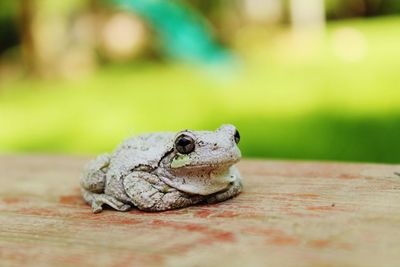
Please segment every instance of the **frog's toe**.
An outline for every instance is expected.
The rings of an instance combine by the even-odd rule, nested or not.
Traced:
[[[119,211],[127,211],[132,207],[130,205],[124,204],[124,205],[120,207]]]
[[[206,201],[207,203],[211,204],[223,201],[231,198],[237,195],[241,192],[242,188],[242,184],[240,181],[236,181],[230,186],[228,190],[215,194],[209,197]]]
[[[92,209],[93,213],[99,213],[103,210],[101,205],[100,205],[93,203],[92,205]]]

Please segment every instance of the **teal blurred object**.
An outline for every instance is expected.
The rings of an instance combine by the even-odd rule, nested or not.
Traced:
[[[161,41],[165,53],[172,58],[191,63],[210,64],[226,64],[233,60],[232,54],[225,48],[216,42],[211,33],[207,28],[204,19],[193,10],[176,1],[162,0],[115,0],[116,4],[135,13],[144,18],[155,31]]]

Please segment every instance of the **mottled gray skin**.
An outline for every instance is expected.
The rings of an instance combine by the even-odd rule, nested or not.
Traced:
[[[234,139],[236,128],[231,125],[223,125],[215,131],[193,131],[187,130],[177,133],[164,132],[147,134],[130,138],[120,144],[112,154],[104,154],[89,162],[84,171],[81,181],[81,191],[86,202],[91,205],[94,213],[101,212],[104,204],[120,211],[127,211],[133,206],[145,211],[161,211],[185,207],[201,202],[213,203],[222,201],[239,194],[242,188],[241,177],[234,164],[240,160],[241,154]],[[175,138],[182,134],[189,135],[195,142],[195,150],[188,154],[180,154],[174,146]]]

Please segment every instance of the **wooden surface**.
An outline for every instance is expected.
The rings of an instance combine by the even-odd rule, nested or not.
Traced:
[[[99,214],[92,214],[90,208],[82,200],[79,193],[79,173],[87,159],[56,156],[1,156],[0,164],[0,266],[231,266],[342,266],[372,266],[400,266],[400,166],[263,161],[242,161],[239,166],[245,179],[244,192],[237,198],[215,205],[203,205],[160,213],[146,213],[135,210],[125,213],[107,210]]]

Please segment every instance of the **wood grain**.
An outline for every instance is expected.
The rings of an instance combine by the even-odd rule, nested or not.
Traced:
[[[61,156],[37,156],[0,156],[0,266],[224,266],[364,266],[400,266],[400,166],[390,165],[355,164],[269,161],[242,161],[239,166],[245,179],[245,190],[239,197],[216,205],[201,205],[183,209],[158,213],[147,213],[135,210],[125,213],[107,210],[99,214],[92,214],[90,208],[82,201],[79,191],[79,173],[87,159]]]

